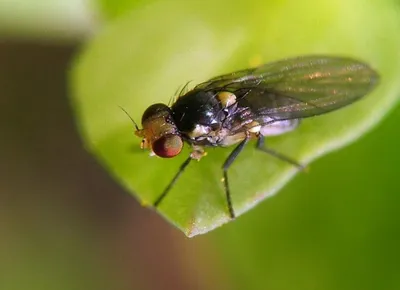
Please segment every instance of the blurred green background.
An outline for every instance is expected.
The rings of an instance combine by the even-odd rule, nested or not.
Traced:
[[[84,46],[91,42],[93,35],[99,33],[132,9],[149,5],[149,1],[84,2],[80,1],[20,1],[0,1],[0,134],[0,289],[256,289],[394,289],[400,289],[400,191],[398,183],[400,107],[394,107],[384,120],[371,131],[349,146],[314,161],[308,174],[299,174],[274,197],[265,201],[235,221],[203,236],[189,239],[154,212],[141,206],[123,190],[85,149],[77,128],[70,100],[71,88],[68,82],[71,67]],[[399,7],[397,1],[382,1],[395,12]],[[347,13],[362,14],[362,1],[358,1],[358,8]],[[308,1],[304,11],[313,10],[312,1]],[[281,4],[271,1],[271,8]]]

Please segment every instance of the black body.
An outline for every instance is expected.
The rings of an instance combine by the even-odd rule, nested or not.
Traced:
[[[211,127],[216,129],[222,126],[222,123],[226,116],[226,113],[222,111],[222,106],[216,96],[216,91],[211,91],[197,90],[195,89],[180,97],[177,100],[171,107],[173,119],[179,131],[184,135],[189,132],[193,131],[198,124]]]

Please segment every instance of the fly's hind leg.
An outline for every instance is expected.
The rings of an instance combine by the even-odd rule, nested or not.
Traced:
[[[227,172],[229,168],[240,153],[242,151],[249,140],[249,136],[246,136],[246,138],[238,144],[236,148],[232,151],[225,161],[222,168],[223,168],[223,177],[224,187],[226,195],[227,204],[230,217],[233,219],[235,218],[235,213],[233,208],[232,203],[229,185]]]
[[[308,168],[307,167],[299,163],[293,159],[274,150],[267,147],[265,147],[265,137],[260,134],[257,141],[256,148],[257,149],[261,151],[277,158],[281,160],[291,164],[298,168],[299,170],[304,171]]]

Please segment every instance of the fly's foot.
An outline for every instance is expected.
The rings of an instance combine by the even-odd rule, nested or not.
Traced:
[[[194,159],[198,161],[203,157],[207,155],[207,152],[204,151],[203,147],[197,146],[193,146],[193,150],[190,155],[191,158]]]

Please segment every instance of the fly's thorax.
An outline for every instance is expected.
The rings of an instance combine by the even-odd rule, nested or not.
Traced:
[[[221,139],[219,142],[219,146],[226,147],[233,145],[238,143],[246,138],[246,132],[242,131],[235,134],[228,134],[222,138]]]
[[[226,91],[222,91],[217,94],[217,98],[220,102],[223,108],[227,108],[235,104],[237,99],[235,94],[231,92]]]
[[[178,98],[171,108],[172,110],[172,116],[179,131],[188,136],[190,135],[197,136],[202,132],[207,133],[208,128],[213,128],[222,122],[225,116],[222,105],[214,91],[193,90]]]
[[[257,121],[253,121],[245,125],[247,131],[251,133],[259,133],[262,127]]]
[[[207,126],[199,124],[195,124],[195,125],[194,129],[187,133],[188,137],[191,139],[196,139],[196,138],[210,134],[210,133],[212,130],[213,129],[209,126]]]
[[[164,104],[154,104],[145,111],[142,117],[142,125],[143,129],[139,131],[135,134],[143,138],[142,144],[142,148],[151,150],[158,156],[166,158],[173,157],[180,153],[183,147],[183,142],[178,129],[172,118],[172,113],[170,108]]]
[[[190,100],[190,96],[186,97],[185,104],[186,113],[193,112],[195,114],[187,116],[182,114],[181,118],[187,121],[192,121],[190,127],[187,125],[191,122],[185,122],[186,128],[183,132],[189,143],[204,146],[229,146],[238,143],[246,137],[244,125],[241,119],[242,115],[246,116],[246,108],[239,108],[236,95],[228,91],[210,91],[209,93],[192,95],[196,100]],[[189,106],[196,103],[196,112]],[[239,131],[231,130],[235,127],[242,127]],[[188,118],[196,114],[200,118]],[[179,106],[172,107],[179,111]],[[178,124],[181,119],[178,119],[177,122]]]

